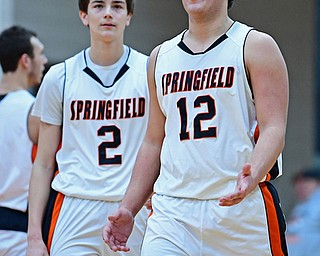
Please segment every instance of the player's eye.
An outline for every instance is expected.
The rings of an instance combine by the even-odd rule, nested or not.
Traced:
[[[98,9],[103,8],[103,5],[101,4],[97,4],[93,5],[93,7],[94,8]]]
[[[113,8],[118,9],[124,9],[124,6],[120,4],[115,4],[114,3]]]

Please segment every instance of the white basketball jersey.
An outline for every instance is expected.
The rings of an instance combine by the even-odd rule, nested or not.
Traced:
[[[27,208],[29,183],[32,167],[32,161],[31,156],[33,144],[29,137],[28,130],[28,115],[34,101],[34,97],[27,90],[18,90],[8,93],[0,102],[0,143],[3,149],[1,152],[0,171],[0,206],[22,211],[26,211]]]
[[[124,62],[113,84],[104,84],[96,74],[87,65],[88,54],[84,51],[67,60],[64,65],[58,64],[50,69],[41,86],[39,100],[41,107],[34,113],[40,115],[43,121],[60,125],[61,121],[62,105],[63,103],[62,147],[57,154],[59,173],[55,178],[52,187],[66,195],[87,199],[114,201],[118,201],[122,199],[130,179],[136,157],[146,131],[148,115],[149,98],[146,75],[147,56],[129,48]],[[52,86],[58,88],[52,93]],[[53,83],[59,78],[59,84]]]
[[[157,92],[159,103],[166,118],[165,129],[165,137],[161,154],[161,168],[160,175],[155,185],[155,191],[160,194],[178,197],[186,197],[202,199],[215,199],[234,190],[237,177],[245,162],[249,161],[254,147],[253,133],[257,123],[253,97],[247,78],[244,62],[244,46],[246,37],[251,28],[236,21],[229,30],[222,36],[205,52],[193,54],[182,41],[183,33],[161,45],[157,59],[155,73]]]

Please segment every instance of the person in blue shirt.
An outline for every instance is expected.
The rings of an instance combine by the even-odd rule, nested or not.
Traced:
[[[293,178],[293,182],[296,195],[297,203],[292,210],[288,220],[287,233],[287,239],[289,254],[291,256],[298,256],[313,255],[320,250],[320,169],[314,168],[305,168],[297,173]]]

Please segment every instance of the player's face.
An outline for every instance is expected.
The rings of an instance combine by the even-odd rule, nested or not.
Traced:
[[[125,27],[129,25],[131,18],[131,14],[128,14],[126,0],[90,0],[88,7],[88,12],[84,13],[80,11],[80,16],[82,21],[84,25],[89,26],[90,30],[92,36],[100,36],[106,39],[113,40],[119,38],[123,38]]]
[[[31,85],[35,85],[40,83],[43,75],[43,72],[45,68],[45,64],[46,64],[48,60],[44,53],[44,46],[40,41],[38,38],[34,37],[31,38],[31,43],[33,46],[33,58],[31,59],[31,63],[29,75],[29,84]]]

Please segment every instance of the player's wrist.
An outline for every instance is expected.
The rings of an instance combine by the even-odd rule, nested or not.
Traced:
[[[27,238],[28,243],[34,242],[38,242],[43,240],[42,238],[42,234],[36,233],[28,233]]]
[[[133,210],[128,207],[124,205],[120,205],[119,210],[120,210],[125,213],[125,214],[129,216],[133,219],[134,219],[134,217]]]

